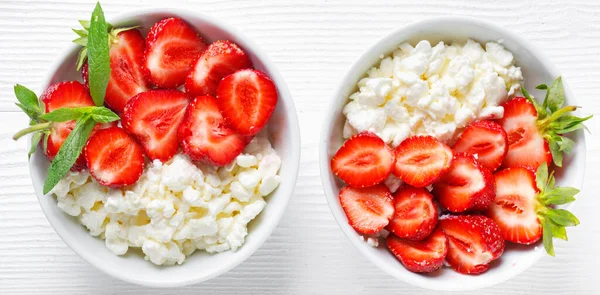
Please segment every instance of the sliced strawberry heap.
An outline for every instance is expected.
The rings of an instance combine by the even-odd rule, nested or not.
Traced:
[[[365,188],[355,188],[350,186],[346,186],[341,189],[339,195],[340,203],[348,219],[348,223],[358,232],[362,234],[373,234],[378,232],[387,226],[394,212],[393,198],[388,188],[383,184],[378,185]]]
[[[490,263],[500,257],[504,250],[504,239],[498,225],[491,219],[481,215],[463,215],[459,216],[447,216],[439,221],[440,227],[445,233],[448,239],[449,248],[446,260],[454,270],[461,273],[468,274],[478,274],[487,270]]]
[[[122,129],[117,127],[112,127],[98,131],[89,138],[84,150],[84,155],[92,177],[102,185],[115,188],[126,186],[135,183],[142,174],[144,166],[144,157],[142,148],[129,134]]]
[[[452,151],[448,146],[431,136],[414,136],[403,141],[395,150],[396,160],[393,173],[409,185],[416,187],[425,187],[433,183],[449,169],[452,158]]]
[[[468,211],[475,211],[487,209],[493,200],[495,192],[493,175],[477,161],[473,155],[462,153],[455,154],[450,168],[446,174],[433,184],[433,193],[437,198],[441,206],[452,212],[457,213]]]
[[[215,95],[220,81],[225,77],[241,69],[251,68],[252,64],[249,58],[243,50],[236,44],[227,40],[220,40],[210,44],[207,48],[196,61],[185,82],[185,89],[188,94],[192,96],[207,95]]]
[[[227,125],[223,117],[219,111],[216,99],[210,96],[200,96],[192,100],[185,113],[184,119],[179,128],[178,135],[179,140],[184,152],[190,156],[193,160],[206,162],[213,165],[220,166],[226,165],[232,161],[241,153],[250,139],[241,135]]]
[[[143,147],[146,154],[150,159],[154,160],[158,159],[162,162],[166,162],[176,154],[179,149],[179,146],[177,134],[179,126],[183,120],[186,108],[189,102],[189,98],[185,93],[175,90],[151,90],[137,95],[128,102],[124,109],[122,121],[123,128],[137,139]]]
[[[160,21],[153,25],[148,34],[146,40],[146,48],[144,56],[144,69],[147,79],[152,82],[155,86],[162,88],[175,88],[183,84],[190,70],[192,69],[194,60],[206,49],[206,45],[201,37],[185,22],[178,18],[168,18]]]
[[[452,148],[456,152],[462,152],[471,154],[476,156],[479,163],[486,168],[493,172],[501,165],[508,150],[508,142],[506,133],[502,127],[494,121],[482,120],[473,123],[464,130]]]
[[[552,244],[552,237],[567,239],[565,227],[579,224],[579,220],[571,213],[564,209],[558,209],[554,206],[570,203],[575,200],[574,196],[580,191],[570,187],[554,187],[555,180],[553,174],[548,175],[548,168],[545,163],[540,166],[535,174],[528,169],[521,167],[508,168],[500,171],[494,175],[496,184],[496,197],[486,214],[497,223],[505,239],[509,241],[521,244],[533,244],[543,237],[545,246],[548,253],[553,256],[554,252]]]
[[[353,136],[345,142],[332,158],[330,163],[333,173],[349,185],[357,188],[372,186],[380,183],[386,179],[391,173],[395,158],[393,150],[387,146],[383,140],[373,133],[365,132]]]
[[[394,214],[387,228],[391,232],[395,235],[401,238],[417,241],[421,240],[429,236],[437,224],[438,216],[438,211],[433,201],[433,197],[425,188],[416,188],[405,185],[394,194]]]
[[[427,273],[435,271],[441,268],[448,252],[448,241],[446,236],[442,230],[438,228],[433,233],[423,240],[419,241],[413,241],[401,239],[395,236],[389,236],[387,239],[387,247],[408,270],[418,273]]]
[[[244,69],[236,72],[224,78],[219,84],[217,90],[217,96],[219,109],[230,126],[243,135],[248,136],[256,135],[267,123],[276,107],[278,99],[277,88],[271,79],[263,73],[259,71],[250,69]]]

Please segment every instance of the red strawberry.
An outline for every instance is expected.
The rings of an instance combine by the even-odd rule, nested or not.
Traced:
[[[339,194],[340,203],[348,219],[349,224],[359,233],[364,234],[373,234],[378,232],[387,226],[394,212],[393,199],[390,191],[385,185],[381,184],[365,188],[355,188],[348,186],[343,187]]]
[[[448,253],[446,260],[450,265],[454,269],[458,272],[466,274],[478,274],[484,272],[488,269],[490,262],[500,257],[504,250],[505,245],[503,237],[497,225],[489,218],[479,215],[462,215],[460,216],[450,216],[440,219],[439,223],[441,228],[445,233],[448,239],[449,245]]]
[[[416,187],[425,187],[431,184],[447,171],[452,160],[452,150],[442,142],[431,136],[414,136],[403,141],[395,150],[396,157],[396,161],[393,173],[409,185]]]
[[[51,112],[60,108],[68,108],[88,106],[94,106],[94,103],[86,87],[77,81],[69,81],[67,82],[60,82],[52,85],[41,95],[40,99],[44,104],[47,112]],[[52,161],[55,156],[68,136],[75,126],[75,120],[65,122],[53,123],[48,140],[46,155]],[[82,154],[74,164],[73,169],[78,170],[86,167],[86,163]]]
[[[389,236],[387,239],[387,246],[390,250],[405,267],[412,272],[423,273],[428,273],[437,270],[442,266],[448,252],[448,240],[443,231],[438,228],[430,235],[422,241],[416,241],[404,240],[394,236]]]
[[[330,163],[333,173],[349,185],[355,187],[366,187],[378,184],[385,180],[390,174],[392,170],[395,156],[393,150],[386,145],[384,141],[373,133],[364,132],[353,136],[345,142],[332,158]]]
[[[183,84],[189,71],[192,69],[193,61],[206,49],[206,45],[200,36],[185,22],[178,18],[168,18],[160,21],[153,25],[148,34],[146,40],[146,48],[144,56],[144,69],[147,79],[160,88],[175,88]]]
[[[135,183],[142,174],[144,166],[144,158],[142,149],[133,137],[132,137],[122,129],[117,127],[111,127],[111,128],[100,130],[90,137],[84,149],[85,158],[91,174],[101,185],[117,188]]]
[[[184,120],[181,125],[178,132],[178,137],[184,152],[190,156],[193,160],[206,162],[213,165],[222,166],[226,165],[232,161],[242,152],[249,139],[239,134],[234,130],[228,127],[219,111],[216,99],[210,96],[199,96],[192,101],[186,110]]]
[[[179,149],[177,131],[183,119],[189,100],[188,96],[184,93],[176,90],[150,90],[152,91],[143,92],[131,98],[124,108],[122,122],[123,127],[126,131],[135,136],[143,147],[146,154],[152,160],[158,159],[162,162],[166,162],[176,154]]]
[[[143,64],[143,53],[145,49],[145,41],[139,30],[133,29],[118,33],[118,34],[111,44],[110,49],[110,60],[111,68],[110,79],[106,91],[105,104],[118,113],[122,112],[128,100],[137,94],[145,91],[149,88],[145,79],[142,68]],[[83,66],[82,75],[85,85],[88,86],[88,66],[87,63]]]
[[[438,218],[438,211],[436,206],[433,202],[433,197],[425,188],[416,188],[408,186],[404,186],[394,194],[394,205],[395,209],[394,214],[387,228],[391,232],[398,237],[416,241],[422,240],[431,234],[436,225]]]
[[[249,69],[244,70],[240,70],[224,78],[219,84],[217,90],[217,95],[219,108],[223,116],[230,125],[241,134],[247,136],[252,136],[258,133],[267,123],[277,104],[278,98],[277,89],[272,80],[260,71]]]
[[[198,59],[187,77],[185,84],[186,93],[193,96],[204,95],[216,95],[216,91],[220,81],[225,77],[239,70],[252,67],[252,63],[244,51],[233,42],[226,40],[220,40],[210,44]]]
[[[450,168],[447,173],[440,178],[437,182],[433,184],[433,193],[437,198],[441,206],[452,212],[457,213],[468,211],[486,210],[493,200],[495,192],[493,176],[488,169],[479,164],[472,154],[459,153],[455,154]]]
[[[476,155],[478,162],[491,171],[495,171],[502,163],[508,149],[508,142],[506,133],[499,124],[493,121],[483,120],[474,123],[467,127],[460,136],[452,148],[456,152],[464,152]]]

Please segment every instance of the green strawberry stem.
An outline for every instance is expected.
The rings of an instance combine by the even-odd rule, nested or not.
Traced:
[[[32,125],[27,128],[23,129],[18,132],[13,136],[13,140],[17,140],[23,136],[31,133],[41,131],[45,131],[50,129],[52,124],[51,122],[46,122],[44,123],[40,123],[33,125]]]

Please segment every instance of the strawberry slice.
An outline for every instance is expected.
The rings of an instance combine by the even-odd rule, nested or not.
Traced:
[[[416,241],[422,240],[431,234],[436,225],[438,218],[438,211],[436,206],[433,202],[433,197],[425,188],[416,188],[408,186],[404,186],[394,194],[394,204],[395,210],[392,219],[387,227],[388,230],[398,237]]]
[[[454,269],[458,272],[466,274],[478,274],[486,271],[492,261],[500,257],[504,250],[505,245],[503,237],[498,226],[492,219],[481,215],[463,215],[459,216],[450,216],[440,219],[439,223],[441,228],[445,233],[448,239],[449,245],[448,253],[446,260],[450,265]]]
[[[272,80],[263,73],[259,71],[250,69],[245,69],[236,72],[224,78],[219,84],[217,90],[218,105],[221,112],[228,123],[241,134],[247,136],[252,136],[258,133],[267,123],[277,104],[278,98],[277,89]]]
[[[460,136],[452,148],[456,152],[464,152],[477,155],[477,159],[480,164],[493,172],[501,165],[508,150],[508,141],[506,133],[502,127],[494,121],[482,120],[474,123],[467,127]]]
[[[124,108],[122,123],[124,129],[131,134],[134,135],[143,147],[146,154],[150,159],[155,160],[157,159],[164,163],[170,159],[177,153],[179,146],[177,135],[177,131],[183,119],[189,100],[188,96],[184,93],[176,90],[150,90],[152,91],[143,92],[131,98]]]
[[[395,158],[393,150],[387,146],[383,140],[373,133],[363,132],[353,136],[345,142],[332,158],[330,163],[333,173],[349,185],[355,187],[366,187],[378,184],[385,180],[391,173]]]
[[[393,199],[390,191],[385,185],[382,184],[365,188],[354,188],[349,186],[345,186],[340,190],[339,197],[341,205],[348,219],[349,224],[359,233],[364,234],[373,234],[378,232],[387,226],[394,212]]]
[[[67,82],[61,82],[54,84],[47,88],[40,98],[45,106],[46,112],[50,112],[62,108],[70,108],[88,106],[94,106],[94,103],[86,87],[78,81],[69,81]],[[75,126],[76,120],[71,121],[53,123],[48,138],[47,149],[45,153],[49,160],[52,161],[60,149],[66,139]],[[77,170],[85,168],[86,164],[82,154],[76,161],[72,169]]]
[[[202,38],[196,33],[194,29],[181,19],[177,18],[167,18],[158,22],[151,27],[146,39],[146,49],[144,55],[144,68],[145,74],[148,80],[158,87],[163,88],[175,88],[183,84],[189,71],[191,70],[193,63],[198,57],[207,47]]]
[[[413,136],[403,141],[395,150],[396,160],[393,173],[409,185],[416,187],[426,187],[434,182],[447,171],[452,160],[452,150],[446,145],[434,137],[430,136]]]
[[[187,77],[185,84],[185,89],[188,94],[193,96],[206,95],[216,95],[216,91],[220,81],[225,77],[239,70],[252,67],[252,63],[244,51],[236,44],[227,40],[219,40],[209,45],[207,49],[202,54],[195,63],[193,68]]]
[[[143,151],[140,145],[127,133],[123,129],[116,127],[112,127],[98,131],[90,137],[84,149],[85,158],[91,174],[101,185],[117,188],[132,184],[136,182],[142,174],[144,166],[144,160]]]
[[[442,266],[448,252],[448,240],[443,231],[438,228],[430,235],[422,241],[416,241],[404,240],[394,236],[389,236],[387,239],[387,246],[389,249],[404,266],[410,271],[418,273],[428,273],[438,270]]]
[[[143,62],[145,46],[145,40],[139,31],[135,29],[131,29],[117,34],[115,39],[111,41],[110,52],[110,62],[111,68],[110,77],[106,91],[105,104],[116,112],[120,114],[128,100],[137,94],[145,91],[149,89],[143,73]],[[86,86],[88,86],[88,63],[83,66],[82,73],[82,77]]]
[[[226,165],[232,161],[242,152],[249,140],[232,129],[228,127],[219,111],[216,99],[210,96],[199,96],[194,99],[187,108],[184,119],[179,128],[178,137],[184,152],[190,156],[193,160],[206,162],[213,165],[220,166]]]
[[[495,193],[494,180],[492,175],[487,168],[485,168],[470,154],[458,153],[455,154],[450,168],[447,173],[440,178],[437,182],[433,184],[433,193],[437,198],[441,206],[452,212],[457,213],[468,211],[486,210],[493,200]]]

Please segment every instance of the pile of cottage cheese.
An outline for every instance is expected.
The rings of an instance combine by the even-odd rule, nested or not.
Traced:
[[[141,248],[146,260],[158,265],[169,265],[180,264],[196,250],[204,250],[211,253],[238,249],[244,242],[248,223],[262,211],[266,204],[264,197],[270,194],[280,183],[279,170],[282,161],[264,135],[257,135],[233,163],[221,168],[193,164],[186,155],[177,155],[166,164],[156,160],[148,166],[138,182],[132,186],[120,189],[112,189],[101,186],[91,178],[87,171],[68,173],[51,192],[56,196],[58,208],[70,215],[74,216],[88,229],[91,235],[105,239],[106,248],[118,255],[124,255],[130,247]]]
[[[387,143],[395,147],[407,137],[417,135],[432,135],[447,143],[451,144],[459,131],[476,119],[501,118],[504,111],[500,104],[519,91],[523,77],[520,68],[515,66],[513,55],[498,43],[492,42],[485,44],[485,49],[478,43],[469,39],[464,45],[458,44],[447,45],[441,42],[432,47],[428,41],[421,41],[414,47],[405,42],[389,57],[383,58],[378,66],[369,70],[366,77],[360,80],[358,84],[359,91],[350,96],[351,101],[344,107],[343,112],[347,119],[342,135],[347,138],[359,132],[367,131],[374,132]]]

